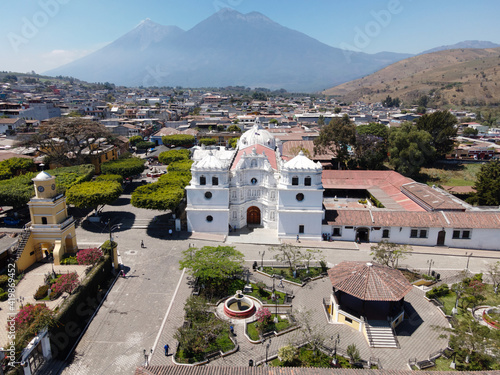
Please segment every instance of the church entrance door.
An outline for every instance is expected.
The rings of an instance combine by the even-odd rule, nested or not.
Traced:
[[[260,225],[261,223],[261,213],[259,208],[255,206],[253,206],[248,208],[247,213],[247,225]]]

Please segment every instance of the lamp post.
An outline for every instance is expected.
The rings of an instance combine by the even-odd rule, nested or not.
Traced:
[[[340,343],[340,336],[338,332],[336,339],[335,337],[335,340],[333,336],[332,335],[332,340],[334,340],[334,346],[333,357],[332,361],[334,365],[337,365],[337,344]]]
[[[431,259],[426,261],[429,266],[428,274],[430,277],[431,273],[431,268],[434,263],[435,262]]]
[[[268,365],[267,363],[268,359],[268,351],[271,344],[271,341],[273,340],[269,339],[267,344],[266,345],[266,350],[265,361],[267,367]]]
[[[467,256],[467,262],[466,269],[467,273],[469,269],[469,263],[470,259],[473,254],[471,251],[471,253],[467,253],[466,251],[465,255]]]
[[[265,253],[265,249],[263,252],[262,250],[262,254],[259,250],[259,255],[261,255],[261,272],[263,269],[263,260]]]
[[[116,224],[112,226],[111,225],[111,219],[108,219],[107,226],[108,224],[109,235],[110,247],[113,241],[112,238],[112,231],[117,229],[120,228],[121,224],[121,223]]]

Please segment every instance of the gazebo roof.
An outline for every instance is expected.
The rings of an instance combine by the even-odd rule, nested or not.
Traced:
[[[352,261],[346,261],[340,263],[328,271],[329,276],[333,287],[357,298],[367,301],[399,301],[411,290],[412,286],[399,270],[375,263]]]

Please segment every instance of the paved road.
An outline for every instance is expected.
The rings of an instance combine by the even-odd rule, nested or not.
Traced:
[[[118,280],[76,349],[74,358],[69,365],[61,364],[60,368],[52,368],[51,374],[77,375],[96,374],[133,374],[135,367],[144,364],[144,349],[148,352],[157,344],[156,351],[151,357],[152,363],[167,363],[172,360],[162,355],[163,345],[168,342],[173,349],[173,333],[182,321],[182,307],[189,290],[178,264],[182,251],[192,244],[197,247],[209,244],[216,246],[218,242],[200,239],[188,239],[177,235],[169,236],[167,227],[168,217],[161,212],[136,209],[129,205],[129,196],[124,195],[116,204],[105,207],[105,218],[112,218],[112,223],[123,223],[113,235],[118,243],[122,261],[127,270],[128,278]],[[451,273],[464,269],[467,263],[466,250],[439,248],[418,248],[413,255],[404,262],[415,268],[427,269],[432,258],[432,270]],[[370,260],[369,245],[337,242],[320,244],[329,247],[323,250],[326,260],[332,265],[344,260]],[[87,224],[77,228],[77,238],[80,248],[101,243],[110,237],[107,229],[98,224]],[[263,233],[259,244],[231,243],[243,252],[249,265],[255,260],[261,261],[261,253],[265,251],[264,262],[272,262],[272,253],[262,238],[269,234]],[[475,272],[483,270],[486,264],[495,260],[496,252],[472,251],[474,255],[469,259],[469,268]],[[317,300],[308,302],[307,298],[328,297],[329,283],[321,280],[314,289],[304,288],[304,305],[320,307]],[[248,352],[255,358],[264,353],[261,345],[248,346],[249,351],[220,362],[214,360],[213,365],[228,363],[248,365]],[[401,368],[400,351],[393,351],[387,355],[386,368]],[[383,357],[362,346],[364,341],[355,338],[363,356],[371,355]],[[348,346],[349,328],[341,326],[342,334],[346,339],[340,345]],[[271,349],[276,351],[280,340],[275,340]],[[300,243],[304,248],[319,244]],[[142,239],[147,248],[139,247]],[[318,322],[323,319],[318,312]],[[276,241],[269,237],[269,243]],[[238,331],[240,341],[243,335]],[[402,358],[407,361],[406,354]]]

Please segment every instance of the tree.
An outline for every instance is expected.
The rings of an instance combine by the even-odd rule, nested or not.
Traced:
[[[278,350],[278,357],[280,358],[284,365],[288,365],[293,364],[293,363],[298,357],[298,350],[295,346],[291,345],[285,345],[287,346],[280,347]]]
[[[482,165],[479,172],[477,173],[475,186],[476,192],[472,197],[467,199],[467,202],[472,204],[479,205],[496,206],[500,205],[500,161],[491,161]]]
[[[113,202],[120,197],[123,192],[121,184],[113,181],[96,181],[92,182],[86,182],[73,186],[66,192],[67,202],[79,208],[91,208],[95,210],[96,214],[101,211],[104,206]]]
[[[349,357],[350,363],[355,363],[360,361],[361,359],[360,353],[355,344],[349,344],[346,350],[347,354]]]
[[[137,142],[136,145],[135,145],[138,150],[145,150],[150,148],[154,148],[156,146],[155,142],[145,141],[139,141],[141,142]]]
[[[420,117],[416,122],[416,126],[418,130],[422,130],[428,132],[431,136],[432,140],[432,144],[436,150],[436,157],[444,157],[448,153],[452,151],[454,147],[454,138],[457,134],[457,130],[456,125],[458,121],[456,117],[448,111],[437,111],[431,114],[426,114]]]
[[[465,136],[477,136],[478,134],[478,129],[466,127],[467,128],[463,129],[463,132],[461,133]]]
[[[498,294],[500,287],[499,289],[500,283],[500,261],[495,262],[497,263],[489,263],[487,266],[487,270],[493,285],[495,295],[496,294]]]
[[[358,135],[372,135],[381,138],[385,141],[387,141],[389,136],[389,129],[385,124],[379,123],[373,123],[373,122],[366,125],[360,125],[356,127],[356,131]]]
[[[270,125],[271,124],[278,125],[278,120],[275,118],[271,118],[273,119],[269,120]]]
[[[101,165],[101,169],[102,173],[107,174],[114,174],[120,175],[124,179],[137,175],[143,172],[145,168],[145,160],[134,157],[130,157],[128,158],[124,158],[107,162]]]
[[[347,163],[350,158],[350,147],[355,146],[356,138],[356,128],[347,115],[345,115],[341,118],[333,118],[327,126],[322,127],[318,138],[314,139],[314,148],[315,154],[323,154],[329,151],[336,154],[336,158],[339,163],[347,166]]]
[[[382,103],[383,106],[388,108],[393,107],[399,107],[400,105],[400,99],[396,97],[396,98],[393,99],[392,97],[388,95],[384,101]]]
[[[427,132],[422,130],[418,130],[415,126],[405,121],[400,128],[395,128],[390,131],[389,140],[389,161],[394,167],[396,171],[406,176],[413,176],[417,175],[424,164],[434,159],[435,149],[432,145],[432,136]]]
[[[54,293],[59,294],[65,292],[71,294],[78,286],[80,284],[77,272],[75,272],[64,274],[60,276],[54,284],[52,284],[51,288]]]
[[[233,138],[229,139],[228,143],[231,148],[236,149],[239,138]]]
[[[129,138],[129,142],[131,146],[135,146],[138,143],[143,141],[143,137],[138,135],[137,135]]]
[[[337,114],[339,114],[341,111],[342,110],[341,107],[335,107],[334,109],[334,113]]]
[[[241,133],[241,128],[235,124],[231,125],[227,128],[228,133],[229,132],[237,132]]]
[[[317,125],[320,126],[324,126],[325,124],[325,119],[323,115],[320,115],[318,119]]]
[[[324,260],[324,258],[321,250],[317,249],[307,249],[303,254],[302,258],[306,263],[306,267],[308,271],[309,269],[309,268],[311,260],[315,259],[319,261]]]
[[[295,146],[290,148],[289,150],[289,154],[293,157],[297,156],[302,150],[302,152],[303,154],[310,159],[311,159],[311,155],[308,149],[304,148],[303,146],[299,145],[300,146]]]
[[[186,268],[191,276],[198,279],[200,283],[205,285],[208,290],[213,293],[218,290],[221,291],[221,287],[227,283],[231,277],[241,274],[243,270],[244,255],[233,247],[229,246],[219,246],[215,247],[209,246],[205,246],[200,249],[192,247],[182,252],[182,258],[179,262],[181,269]]]
[[[383,240],[376,245],[372,245],[370,249],[372,251],[370,254],[375,262],[394,268],[398,267],[399,260],[403,260],[411,255],[412,247],[408,245],[400,245],[389,242],[387,240]]]
[[[116,142],[114,136],[103,126],[93,121],[79,118],[53,118],[40,125],[39,132],[33,135],[29,138],[20,142],[21,146],[37,148],[38,152],[46,156],[51,162],[65,166],[69,166],[82,164],[90,162],[90,157],[99,151],[99,147],[93,147],[103,142],[112,143]]]
[[[11,178],[11,177],[27,173],[27,172],[36,170],[35,165],[33,160],[29,158],[13,157],[0,162],[0,180]]]
[[[195,141],[195,137],[191,135],[185,134],[173,134],[175,135],[163,136],[162,139],[162,143],[166,146],[172,146],[191,147],[193,146]]]
[[[307,344],[312,351],[316,353],[318,349],[322,346],[326,339],[325,334],[324,328],[317,324],[316,324],[311,310],[307,310],[294,315],[298,325],[300,326],[299,333],[302,337],[302,341],[307,342]]]
[[[270,251],[278,253],[274,255],[274,259],[279,262],[283,262],[287,263],[292,272],[296,265],[300,263],[303,259],[303,255],[299,247],[291,244],[283,243],[278,246],[270,248]]]
[[[356,161],[359,167],[364,169],[373,170],[382,169],[387,158],[387,142],[382,138],[374,135],[366,134],[356,134],[356,146],[355,151]]]

